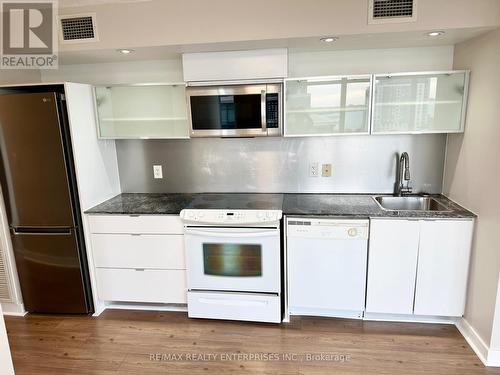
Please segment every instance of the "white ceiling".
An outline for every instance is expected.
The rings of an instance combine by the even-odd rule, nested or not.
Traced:
[[[410,22],[395,22],[375,24],[368,24],[368,0],[105,0],[59,0],[60,15],[72,15],[95,12],[98,41],[59,44],[60,64],[77,64],[178,58],[182,52],[215,51],[286,47],[293,51],[317,51],[452,45],[459,43],[500,26],[500,0],[419,0],[417,4],[417,20]],[[320,36],[339,36],[339,41],[328,44],[319,42]],[[445,34],[436,38],[430,38],[425,34],[432,30],[444,30]],[[135,49],[134,53],[123,55],[117,52],[119,48]]]

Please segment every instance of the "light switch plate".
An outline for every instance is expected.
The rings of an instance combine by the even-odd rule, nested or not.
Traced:
[[[332,165],[330,164],[322,164],[322,177],[331,177],[332,173]]]
[[[319,176],[318,163],[316,162],[312,162],[310,163],[309,164],[309,177],[317,177]]]
[[[156,179],[161,179],[163,178],[162,167],[161,165],[153,165],[153,171],[155,180]]]

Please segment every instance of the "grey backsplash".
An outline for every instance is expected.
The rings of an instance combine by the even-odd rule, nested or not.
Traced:
[[[121,187],[123,192],[183,192],[187,193],[208,192],[272,192],[327,193],[393,193],[398,154],[406,150],[410,156],[411,180],[415,192],[441,193],[446,142],[446,134],[424,135],[380,135],[297,138],[201,139],[179,140],[116,140]],[[318,162],[320,171],[322,163],[332,163],[332,177],[309,177],[309,162]],[[163,165],[163,179],[153,179],[153,166],[157,164]]]

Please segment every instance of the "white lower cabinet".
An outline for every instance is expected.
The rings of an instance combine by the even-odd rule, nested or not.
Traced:
[[[473,221],[434,220],[421,222],[420,231],[420,240],[415,297],[414,314],[419,315],[450,316],[461,316],[464,311],[471,244],[473,229]]]
[[[97,268],[97,276],[99,296],[102,300],[111,301],[136,302],[151,303],[186,303],[187,299],[186,294],[186,284],[185,271],[181,270],[130,269],[119,269]]]
[[[443,219],[433,220],[371,219],[368,270],[366,312],[371,313],[427,315],[429,316],[463,316],[464,309],[473,225],[473,220]]]
[[[371,220],[370,232],[367,288],[366,311],[376,313],[405,314],[412,314],[413,308],[419,237],[419,222],[406,220]]]
[[[186,269],[184,250],[184,235],[178,235],[115,234],[92,234],[92,246],[94,257],[94,263],[96,267],[119,268],[139,268],[162,269]]]
[[[129,216],[125,215],[90,215],[89,219],[93,260],[96,272],[97,292],[100,299],[104,301],[117,302],[158,303],[172,304],[187,303],[186,271],[182,220],[178,216],[154,215]]]

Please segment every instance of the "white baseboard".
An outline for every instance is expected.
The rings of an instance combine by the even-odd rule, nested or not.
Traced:
[[[487,362],[486,366],[493,367],[500,367],[500,349],[492,349],[490,348],[488,352]]]
[[[497,365],[490,364],[488,359],[489,355],[489,347],[479,335],[477,332],[469,323],[465,318],[457,320],[456,326],[459,331],[476,354],[485,366],[499,366]]]
[[[94,313],[92,316],[97,317],[101,315],[102,313],[106,308],[106,307],[105,303],[98,301],[100,302],[98,302],[94,304],[94,308],[95,312]]]
[[[25,309],[23,304],[19,304],[10,302],[2,302],[1,305],[3,311],[3,315],[16,316],[24,316],[28,313]]]
[[[137,310],[164,311],[181,312],[187,312],[187,304],[149,304],[135,303],[113,302],[106,302],[103,310],[99,314],[103,311],[107,309],[114,309]]]
[[[362,320],[373,321],[403,322],[422,323],[450,324],[455,324],[457,319],[453,317],[429,316],[417,315],[395,314],[379,313],[366,313],[366,311]]]

